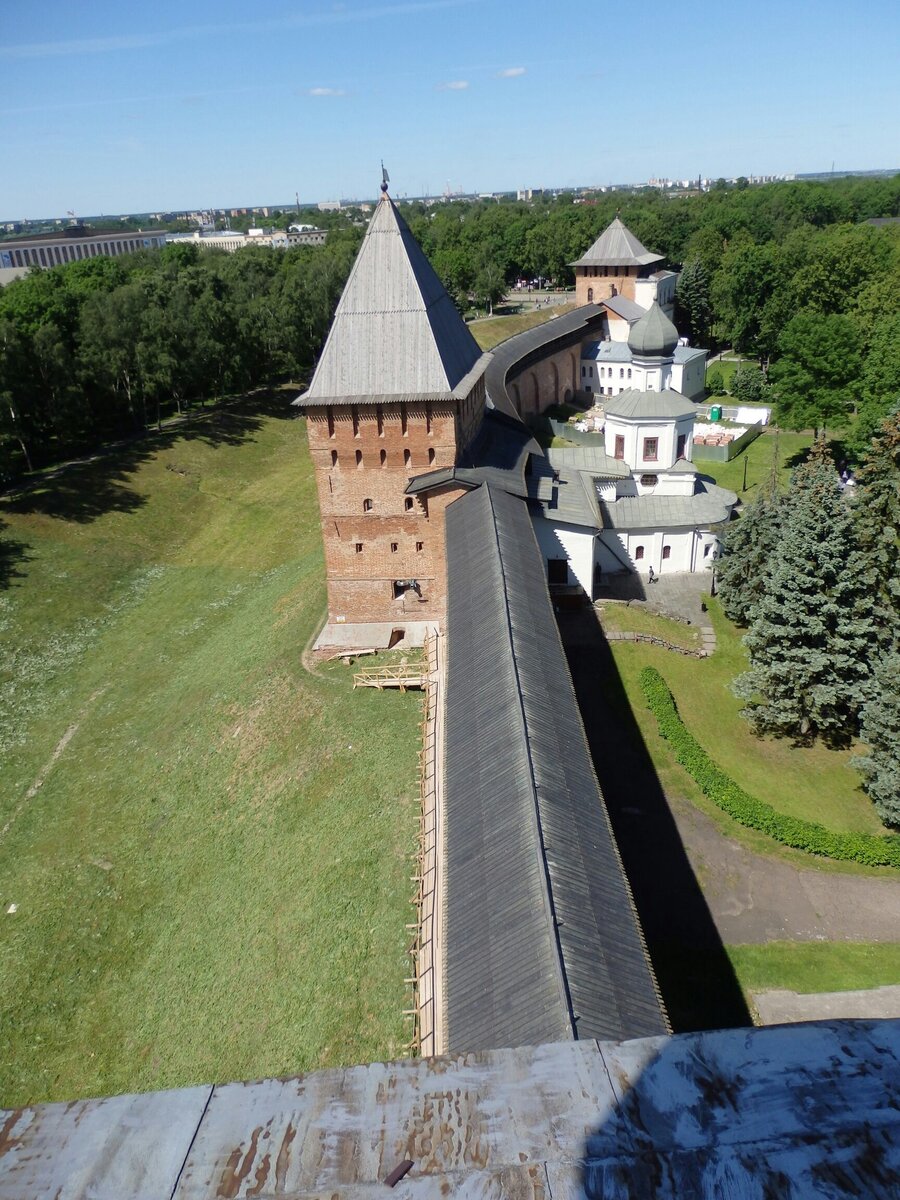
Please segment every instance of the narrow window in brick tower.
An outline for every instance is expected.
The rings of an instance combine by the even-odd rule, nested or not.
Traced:
[[[411,462],[411,454],[409,450],[405,448],[404,453],[404,465],[409,466]]]
[[[373,502],[371,498],[366,498],[363,502],[363,512],[371,512],[373,509]]]
[[[404,502],[406,511],[409,512],[413,511],[414,506],[414,502],[412,497],[406,497]]]
[[[383,448],[380,452],[380,464],[383,468],[386,465],[387,457],[386,451]]]
[[[392,542],[390,545],[391,553],[396,553],[398,550],[398,543]]]
[[[337,466],[338,462],[338,454],[336,450],[331,450],[331,463],[332,467]]]
[[[363,459],[361,450],[357,450],[355,453],[356,464],[357,468],[361,468],[363,464]]]
[[[433,448],[430,448],[428,452],[428,460],[429,464],[434,463],[435,459],[435,452]]]
[[[416,542],[416,552],[422,552],[424,548],[424,542]]]
[[[363,543],[355,543],[355,554],[361,554],[363,549]]]

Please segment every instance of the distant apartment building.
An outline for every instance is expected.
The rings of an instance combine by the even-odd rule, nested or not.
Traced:
[[[297,246],[323,245],[327,237],[327,231],[307,226],[298,230],[293,228],[287,231],[252,228],[246,233],[228,230],[218,231],[197,230],[189,234],[168,233],[167,238],[168,243],[184,243],[198,245],[205,249],[219,249],[232,253],[248,245],[260,245],[282,250]]]
[[[159,249],[166,243],[166,232],[161,230],[139,231],[98,231],[82,225],[73,225],[58,231],[11,238],[0,242],[0,269],[26,269],[34,267],[48,268],[101,255],[116,256],[144,249]]]

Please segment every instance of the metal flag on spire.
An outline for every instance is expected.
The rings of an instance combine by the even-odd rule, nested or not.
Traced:
[[[385,168],[382,159],[381,163],[382,177],[381,190],[383,193],[387,193],[390,180],[389,174]]]

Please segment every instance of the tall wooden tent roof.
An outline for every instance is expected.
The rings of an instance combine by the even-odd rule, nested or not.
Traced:
[[[308,391],[297,402],[306,406],[377,397],[381,399],[450,395],[483,355],[439,279],[390,197],[386,193],[378,204],[336,310],[334,320]]]
[[[648,251],[617,216],[585,254],[570,266],[647,266],[663,260],[664,256]]]

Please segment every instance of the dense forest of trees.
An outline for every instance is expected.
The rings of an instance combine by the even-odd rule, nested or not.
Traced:
[[[302,375],[316,359],[361,238],[360,229],[336,230],[325,246],[277,251],[252,246],[230,255],[182,243],[121,258],[99,257],[29,274],[0,291],[0,478],[13,478],[24,471],[141,430],[188,406],[277,379]]]
[[[562,287],[572,283],[570,263],[584,252],[617,212],[638,237],[680,271],[677,323],[698,345],[726,345],[758,358],[768,371],[780,421],[792,427],[842,428],[851,420],[860,449],[900,393],[900,225],[867,225],[867,218],[900,215],[900,176],[746,187],[718,185],[703,195],[679,198],[649,190],[598,196],[594,202],[575,204],[571,195],[533,204],[485,202],[403,206],[404,216],[461,309],[495,301],[515,279],[543,277]],[[128,258],[91,260],[35,273],[0,290],[0,473],[6,477],[151,424],[189,404],[311,369],[362,235],[361,215],[351,212],[326,214],[330,232],[326,246],[278,252],[251,246],[231,256],[179,244]]]

